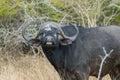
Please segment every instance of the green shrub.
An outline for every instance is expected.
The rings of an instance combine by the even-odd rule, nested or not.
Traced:
[[[18,21],[22,18],[20,17],[21,13],[20,15],[21,11],[20,13],[21,9],[20,6],[22,2],[19,0],[0,0],[0,27],[10,27],[9,24],[14,23],[17,21]]]
[[[11,0],[0,0],[0,18],[2,16],[6,16],[16,14],[17,10],[13,8],[16,6],[12,4]]]

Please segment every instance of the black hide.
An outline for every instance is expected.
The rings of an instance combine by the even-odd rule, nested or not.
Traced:
[[[70,75],[71,80],[88,80],[89,76],[95,76],[97,77],[100,66],[101,61],[101,57],[100,56],[104,57],[105,55],[104,56],[103,46],[107,52],[108,54],[113,48],[113,51],[110,56],[111,57],[108,57],[104,63],[101,76],[102,77],[107,74],[111,74],[110,75],[112,79],[117,78],[118,75],[120,75],[120,27],[114,26],[103,26],[105,27],[88,28],[78,27],[79,29],[79,34],[75,41],[72,42],[72,44],[66,45],[60,45],[54,49],[51,49],[43,47],[43,50],[45,54],[49,60],[54,66],[57,71],[63,71],[62,74],[67,73]],[[64,29],[65,34],[70,36],[71,35],[75,33],[74,29],[72,29],[72,26],[62,27],[63,31]],[[115,79],[118,80],[120,79]],[[66,80],[68,80],[67,78]]]

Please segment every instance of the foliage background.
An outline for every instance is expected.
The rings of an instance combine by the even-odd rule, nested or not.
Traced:
[[[33,20],[38,19],[42,21],[55,21],[64,24],[74,24],[81,25],[85,27],[93,27],[101,25],[110,25],[108,24],[120,25],[120,1],[118,0],[82,0],[0,0],[0,27],[6,26],[11,27],[10,24],[18,22],[18,24],[27,20]],[[12,26],[13,28],[13,25]]]

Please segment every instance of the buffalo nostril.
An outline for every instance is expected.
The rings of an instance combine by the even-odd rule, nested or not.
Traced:
[[[48,36],[47,35],[45,44],[48,46],[54,45],[53,44],[53,37],[52,36]]]
[[[52,36],[48,36],[47,35],[46,40],[51,41],[53,40],[53,37]]]

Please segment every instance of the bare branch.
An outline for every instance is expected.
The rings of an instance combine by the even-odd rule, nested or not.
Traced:
[[[100,66],[99,72],[98,75],[97,80],[100,80],[101,75],[102,71],[102,68],[105,61],[110,55],[113,51],[113,49],[109,51],[111,52],[107,53],[107,52],[103,46],[103,51],[105,55],[106,56],[101,57],[103,56],[100,56],[102,60]]]
[[[41,52],[42,57],[46,57],[43,51],[41,46],[37,47],[35,46],[31,46],[32,52],[34,53],[35,57],[39,55]],[[37,51],[36,52],[36,50],[37,50]]]

